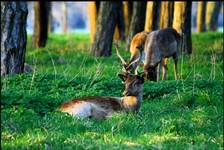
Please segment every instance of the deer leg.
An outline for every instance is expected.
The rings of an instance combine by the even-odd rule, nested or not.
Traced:
[[[175,80],[177,80],[177,60],[178,62],[177,58],[176,53],[174,56],[173,54],[174,66],[174,72]]]
[[[163,71],[162,80],[167,80],[167,68],[168,70],[167,66],[168,58],[164,58],[162,62],[163,64],[162,63]]]

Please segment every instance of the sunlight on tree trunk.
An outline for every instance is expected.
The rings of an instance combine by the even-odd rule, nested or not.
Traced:
[[[200,32],[205,32],[206,30],[205,22],[206,8],[206,2],[202,1],[200,1],[199,3],[198,1],[197,16],[197,31]]]
[[[174,8],[173,25],[173,29],[174,27],[177,31],[177,32],[181,34],[184,33],[184,40],[183,47],[182,47],[184,52],[188,54],[191,54],[192,52],[192,47],[191,30],[191,12],[192,2],[188,1],[190,2],[175,2],[174,4]]]
[[[94,38],[96,30],[97,13],[98,12],[97,7],[97,3],[93,1],[89,2],[88,3],[88,10],[90,25],[90,40],[91,46],[94,41]]]
[[[118,25],[116,25],[115,30],[113,37],[114,40],[120,40],[120,36],[119,32]]]
[[[6,2],[1,2],[1,74],[2,76],[10,74],[15,74],[22,73],[24,68],[25,56],[27,39],[26,26],[26,22],[28,13],[27,2],[21,2],[17,1],[13,2],[8,1],[10,2],[4,1]]]
[[[154,1],[151,1],[147,2],[146,16],[145,27],[145,31],[150,32],[154,30],[160,29],[159,28],[160,12],[161,2]]]
[[[207,2],[206,15],[206,29],[209,31],[215,31],[217,30],[218,22],[218,17],[221,9],[222,3],[221,5],[221,1],[217,1],[215,2]]]
[[[91,51],[94,56],[110,56],[112,47],[113,36],[115,28],[116,19],[118,14],[117,12],[117,8],[119,4],[119,2],[110,2],[104,1],[100,3],[100,7],[99,12],[97,19],[97,27],[94,39],[93,47],[92,45]]]
[[[114,37],[113,36],[114,40],[124,40],[125,38],[125,26],[124,17],[123,6],[122,2],[119,2],[119,5],[117,9],[117,13],[118,13],[117,17],[116,22],[117,23],[115,28]]]
[[[161,8],[160,23],[160,28],[163,28],[172,27],[173,17],[174,6],[174,2],[170,1],[164,1],[162,2],[161,3]]]
[[[128,34],[131,20],[132,14],[132,1],[123,1],[123,8],[124,14],[125,28],[125,34],[127,38],[128,36]]]

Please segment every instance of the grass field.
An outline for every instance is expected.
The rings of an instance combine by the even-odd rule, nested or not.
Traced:
[[[26,62],[32,65],[36,68],[36,72],[1,78],[1,148],[5,150],[8,149],[35,149],[60,150],[69,149],[73,150],[88,149],[176,149],[207,149],[211,150],[219,149],[223,149],[223,42],[222,33],[203,33],[192,35],[193,43],[193,53],[189,56],[181,56],[178,65],[178,69],[180,80],[175,81],[173,74],[173,61],[169,60],[168,71],[168,81],[153,82],[145,81],[144,88],[143,103],[139,115],[127,114],[116,114],[112,118],[102,121],[91,120],[87,119],[81,120],[58,111],[57,107],[63,102],[75,97],[94,95],[106,96],[121,96],[124,89],[120,79],[116,76],[121,70],[121,64],[115,53],[114,49],[111,57],[105,58],[96,58],[90,55],[89,48],[89,39],[88,35],[59,35],[51,34],[48,41],[48,45],[44,48],[36,49],[32,47],[30,35],[28,41],[26,57]],[[130,56],[129,52],[124,51],[124,42],[120,53],[126,58]]]

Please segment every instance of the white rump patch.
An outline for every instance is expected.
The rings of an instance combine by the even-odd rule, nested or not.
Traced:
[[[92,109],[91,103],[81,101],[83,102],[75,104],[73,108],[71,109],[69,113],[80,118],[85,118],[91,116],[91,107]]]

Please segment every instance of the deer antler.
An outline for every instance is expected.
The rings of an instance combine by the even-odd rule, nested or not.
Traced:
[[[139,61],[141,56],[139,54],[139,57],[130,63],[129,66],[130,66],[135,63]]]
[[[140,50],[138,48],[139,53],[139,57],[132,61],[131,62],[129,65],[130,66],[135,63],[139,61],[140,61],[141,57],[142,54]],[[132,59],[131,58],[131,60],[132,60]]]
[[[122,62],[122,64],[126,64],[125,60],[123,59],[118,50],[118,43],[116,42],[114,43],[116,50],[117,56],[119,57]]]

